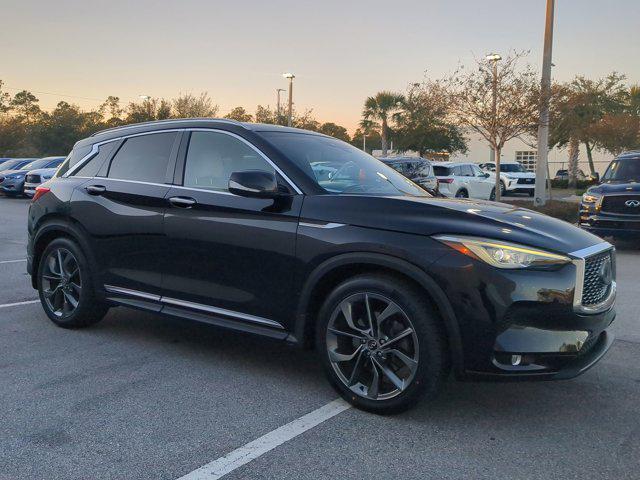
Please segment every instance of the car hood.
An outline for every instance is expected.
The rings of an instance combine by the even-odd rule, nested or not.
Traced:
[[[626,182],[622,183],[604,183],[590,188],[587,190],[591,193],[605,194],[612,193],[640,193],[640,183],[634,182]]]
[[[531,172],[501,172],[501,175],[504,175],[510,178],[535,178],[535,173]]]
[[[425,235],[454,234],[490,238],[522,244],[562,253],[569,253],[603,242],[600,238],[563,221],[526,209],[503,203],[475,200],[423,197],[388,197],[353,195],[321,195],[306,198],[303,209],[303,219],[345,224]]]
[[[41,169],[29,170],[27,174],[32,175],[30,174],[43,175],[52,175],[56,172],[57,168],[43,168]]]
[[[26,175],[27,172],[24,170],[17,169],[19,170],[10,170],[0,171],[0,175],[3,176],[7,176],[13,174],[19,173],[23,173]]]

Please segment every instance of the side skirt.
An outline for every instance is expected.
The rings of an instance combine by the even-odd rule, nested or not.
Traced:
[[[106,300],[117,305],[130,307],[190,320],[239,331],[265,336],[280,340],[294,341],[292,336],[284,328],[281,324],[273,320],[201,304],[183,301],[110,285],[105,285]]]

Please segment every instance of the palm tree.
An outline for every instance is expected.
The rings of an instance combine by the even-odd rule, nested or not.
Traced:
[[[381,125],[381,131],[382,155],[386,157],[387,153],[388,121],[393,115],[401,110],[404,99],[402,94],[386,91],[382,91],[377,93],[374,97],[368,97],[364,103],[363,117],[365,120],[380,121]]]

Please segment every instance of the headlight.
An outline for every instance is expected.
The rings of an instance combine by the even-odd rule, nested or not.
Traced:
[[[491,239],[459,236],[441,235],[433,237],[461,253],[473,258],[481,260],[495,267],[503,269],[519,269],[528,267],[562,265],[572,262],[568,257],[521,245]]]
[[[22,178],[26,175],[24,174],[10,174],[12,175],[8,175],[4,178],[8,179],[12,179],[13,180]]]
[[[582,195],[582,201],[585,203],[595,203],[599,200],[600,196],[592,194],[591,194],[587,192]]]

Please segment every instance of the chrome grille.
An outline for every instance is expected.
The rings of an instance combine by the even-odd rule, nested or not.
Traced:
[[[640,195],[609,195],[602,198],[601,209],[602,213],[617,213],[629,215],[640,215],[640,207],[637,202],[640,201]]]
[[[602,268],[610,268],[613,276],[613,260],[611,250],[594,255],[585,259],[584,281],[581,305],[588,306],[597,305],[606,299],[611,287],[611,281],[607,282],[603,281],[602,274]],[[605,263],[609,263],[609,267],[606,267]]]
[[[535,179],[533,178],[521,178],[517,180],[517,184],[535,184]]]

